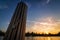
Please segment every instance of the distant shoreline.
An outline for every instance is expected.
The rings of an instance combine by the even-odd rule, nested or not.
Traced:
[[[28,37],[60,37],[60,36],[25,36]]]
[[[39,36],[44,37],[50,37],[55,36],[53,37],[59,36],[60,38],[60,32],[57,34],[49,34],[51,33],[47,34],[39,34],[32,32],[30,33],[29,32],[25,33],[26,38],[27,37],[31,37],[29,36],[34,37],[38,36],[41,37]],[[0,36],[5,36],[5,32],[0,31]]]
[[[57,34],[49,34],[51,33],[47,34],[39,34],[32,32],[31,33],[27,32],[26,34],[25,32],[25,36],[29,37],[27,36],[34,36],[32,37],[37,36],[60,36],[60,32]]]

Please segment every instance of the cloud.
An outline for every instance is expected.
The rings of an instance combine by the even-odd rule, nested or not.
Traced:
[[[41,3],[43,6],[49,4],[49,2],[52,0],[42,0]]]
[[[57,20],[59,19],[55,19],[51,17],[46,17],[48,18],[39,19],[38,17],[38,19],[34,21],[29,21],[29,20],[26,22],[32,22],[30,23],[34,25],[30,25],[28,29],[27,27],[28,30],[27,31],[29,30],[29,32],[33,32],[31,31],[35,32],[39,33],[38,32],[40,33],[41,32],[45,32],[52,33],[56,31],[57,34],[59,32],[60,28],[60,21]],[[56,30],[56,29],[57,29],[58,30]]]
[[[8,5],[0,5],[0,9],[8,9]]]
[[[48,4],[50,1],[51,0],[47,0],[46,3]]]

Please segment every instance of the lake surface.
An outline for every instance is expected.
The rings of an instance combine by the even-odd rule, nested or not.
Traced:
[[[25,40],[60,40],[60,37],[25,37]],[[0,35],[0,40],[3,40],[3,36],[1,37]]]
[[[0,36],[0,40],[3,40],[3,36]]]
[[[25,37],[25,40],[60,40],[60,37]]]

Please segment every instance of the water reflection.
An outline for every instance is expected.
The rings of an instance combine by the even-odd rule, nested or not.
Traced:
[[[60,40],[60,37],[25,37],[25,40]],[[3,37],[0,37],[0,40],[3,40]]]
[[[49,37],[46,38],[49,40],[51,40],[51,38]]]
[[[60,37],[25,37],[25,40],[60,40]]]
[[[3,36],[0,36],[0,40],[3,40]]]

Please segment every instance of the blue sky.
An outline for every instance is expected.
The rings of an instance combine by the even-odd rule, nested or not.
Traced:
[[[24,1],[28,6],[27,19],[27,28],[28,28],[33,25],[32,21],[35,21],[39,19],[39,18],[50,17],[54,17],[58,19],[60,19],[60,0],[21,0]],[[2,30],[6,31],[7,28],[9,23],[10,23],[11,18],[14,12],[18,2],[20,2],[20,0],[0,0],[0,30]]]

